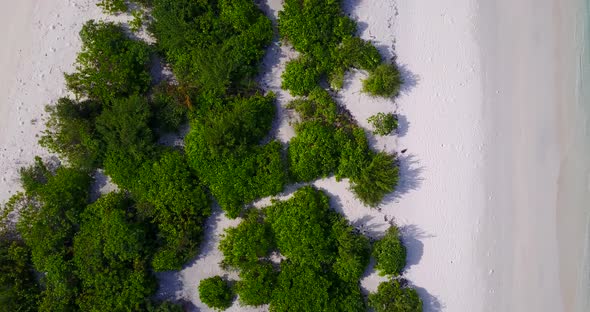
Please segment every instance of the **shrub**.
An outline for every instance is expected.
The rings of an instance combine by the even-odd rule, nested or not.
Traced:
[[[111,14],[117,14],[122,13],[127,11],[127,6],[125,2],[125,0],[100,0],[100,2],[96,4],[103,9],[104,13]]]
[[[384,113],[380,112],[380,113],[374,115],[368,118],[368,122],[373,126],[373,134],[383,136],[390,134],[398,128],[398,121],[396,116],[392,113]]]
[[[189,95],[183,89],[183,88],[165,83],[157,85],[153,90],[153,94],[150,102],[153,110],[154,126],[160,130],[165,131],[177,131],[182,124],[186,122],[188,110],[191,104]]]
[[[37,311],[37,302],[40,291],[40,287],[37,282],[31,260],[30,249],[21,241],[12,237],[14,233],[1,233],[0,242],[0,304],[4,311],[15,311],[30,312]]]
[[[395,280],[388,282],[384,282],[379,285],[376,293],[369,294],[369,306],[373,308],[377,312],[422,312],[422,302],[417,293],[414,289],[401,286],[399,281]]]
[[[267,256],[270,251],[274,246],[273,235],[269,225],[263,222],[262,217],[258,211],[252,209],[245,218],[237,227],[226,229],[218,249],[224,254],[223,264],[229,266],[239,268],[246,268],[257,262],[261,258]]]
[[[376,262],[375,268],[379,271],[380,275],[393,275],[395,276],[401,274],[406,264],[406,249],[401,240],[399,231],[396,226],[391,226],[387,231],[384,237],[376,242],[375,242],[373,250],[373,257],[375,258]]]
[[[369,263],[369,259],[371,248],[369,240],[364,236],[357,234],[352,226],[343,218],[338,218],[333,222],[332,229],[338,250],[338,256],[333,265],[333,271],[344,281],[351,283],[358,281],[361,277]]]
[[[97,22],[90,20],[82,28],[80,35],[82,42],[82,51],[78,54],[76,62],[76,72],[65,75],[66,83],[69,90],[79,97],[86,97],[108,103],[117,98],[146,92],[152,79],[149,74],[150,50],[145,43],[128,39],[121,26],[105,22]]]
[[[271,22],[256,6],[253,2],[248,0],[222,1],[154,0],[152,13],[154,21],[150,29],[158,41],[158,46],[172,66],[175,73],[181,82],[191,85],[195,85],[204,91],[223,95],[229,91],[237,91],[257,74],[259,61],[265,53],[264,49],[271,41],[273,34]]]
[[[27,246],[31,251],[31,259],[36,271],[45,273],[41,281],[44,286],[39,302],[40,310],[70,310],[74,308],[77,289],[77,282],[74,275],[75,269],[71,256],[73,237],[80,221],[80,214],[84,209],[87,203],[91,178],[87,173],[75,169],[59,167],[54,175],[44,171],[42,179],[36,180],[34,187],[27,187],[24,194],[28,199],[19,211],[20,217],[17,224],[17,229]],[[24,171],[33,172],[43,172],[45,167],[40,168],[37,163],[37,169]]]
[[[134,216],[130,201],[123,194],[110,193],[87,207],[81,217],[82,222],[79,230],[74,239],[74,262],[76,266],[75,274],[80,279],[82,287],[76,302],[82,311],[113,310],[141,310],[147,298],[155,291],[156,283],[147,268],[145,259],[150,250],[149,242],[144,226]]]
[[[336,52],[340,62],[346,68],[352,67],[370,71],[374,70],[381,62],[382,58],[375,46],[374,46],[369,42],[363,40],[357,37],[349,37],[344,39]]]
[[[399,181],[399,168],[395,163],[395,156],[384,152],[380,152],[373,155],[371,160],[368,166],[361,168],[359,176],[351,176],[352,191],[366,206],[375,207],[382,201],[386,194],[393,192]]]
[[[292,95],[297,96],[307,95],[317,86],[321,73],[317,70],[316,65],[311,60],[303,58],[298,58],[288,62],[282,75],[282,88],[289,90]]]
[[[318,178],[327,176],[334,172],[338,165],[339,151],[339,145],[334,136],[334,128],[323,125],[317,122],[309,122],[297,125],[296,129],[297,135],[291,141],[288,150],[289,164],[290,171],[296,181],[311,181]]]
[[[268,220],[275,236],[276,244],[282,255],[294,262],[319,269],[325,263],[330,263],[334,260],[335,254],[333,249],[334,245],[330,229],[330,208],[327,196],[309,187],[304,187],[295,193],[291,200],[277,203],[267,209]]]
[[[116,99],[111,106],[105,109],[100,116],[97,117],[96,124],[97,129],[100,134],[106,148],[104,167],[105,171],[120,187],[128,189],[132,187],[138,172],[143,163],[147,161],[153,157],[154,149],[154,138],[149,127],[151,116],[150,108],[146,100],[139,96],[135,95],[128,98],[124,98]]]
[[[281,265],[281,273],[278,278],[277,285],[272,297],[269,310],[273,312],[292,311],[327,311],[330,303],[330,287],[332,283],[329,277],[325,276],[316,268],[304,264],[305,262],[300,264],[288,261],[283,261]]]
[[[239,296],[239,300],[243,305],[258,306],[270,303],[272,298],[272,294],[276,283],[278,272],[276,272],[271,263],[265,262],[261,262],[260,264],[254,265],[242,270],[240,273],[240,279],[237,283],[236,291]]]
[[[152,265],[155,271],[178,270],[185,263],[196,255],[203,231],[202,225],[210,214],[210,204],[205,192],[195,176],[191,173],[185,158],[180,152],[169,150],[162,153],[157,161],[145,163],[138,173],[138,177],[132,188],[133,194],[140,200],[150,204],[142,205],[141,214],[150,217],[152,221],[158,228],[158,248],[152,261]]]
[[[390,97],[396,96],[399,92],[402,83],[402,79],[398,70],[394,64],[381,64],[371,71],[368,78],[363,81],[363,91],[373,96]]]
[[[215,277],[208,278],[201,281],[198,288],[201,301],[207,305],[208,307],[213,308],[220,310],[224,310],[231,306],[234,296],[233,290],[228,284],[228,282],[224,280],[219,276],[213,276]]]
[[[98,166],[101,162],[101,144],[100,140],[97,136],[94,122],[96,118],[100,113],[102,109],[99,103],[95,101],[87,101],[79,102],[66,98],[60,98],[54,106],[46,106],[46,111],[49,115],[44,133],[39,142],[44,147],[66,159],[72,166],[84,169],[89,169]]]

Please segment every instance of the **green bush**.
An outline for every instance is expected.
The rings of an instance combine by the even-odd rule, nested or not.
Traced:
[[[154,138],[149,127],[149,123],[151,119],[151,111],[146,99],[138,96],[132,96],[128,98],[116,99],[111,106],[105,109],[100,116],[97,117],[96,124],[97,129],[106,148],[104,164],[105,171],[113,180],[117,184],[121,187],[127,189],[131,188],[143,163],[151,159],[155,151],[154,146]]]
[[[399,72],[396,66],[391,64],[381,64],[371,71],[368,78],[363,81],[363,91],[373,96],[392,97],[397,95],[403,82]]]
[[[13,237],[14,233],[0,233],[0,305],[4,311],[15,311],[30,312],[37,311],[37,302],[40,291],[40,287],[36,281],[35,274],[31,260],[30,249],[21,241]]]
[[[208,278],[201,281],[198,288],[201,301],[211,308],[214,308],[218,310],[224,310],[230,307],[234,298],[234,294],[232,289],[227,281],[223,280],[220,276],[213,276],[215,277]]]
[[[375,242],[372,254],[376,261],[375,268],[379,271],[380,275],[391,275],[396,276],[401,274],[406,264],[406,249],[401,240],[399,231],[396,226],[391,226],[387,231],[384,237],[376,242]]]
[[[270,43],[273,35],[271,22],[258,8],[253,1],[247,0],[221,1],[161,0],[154,0],[152,14],[154,21],[150,29],[158,41],[158,46],[172,66],[177,77],[184,83],[196,86],[205,91],[221,94],[239,90],[256,76],[258,70],[258,63],[265,52],[264,48]]]
[[[352,190],[358,198],[366,205],[373,207],[378,206],[385,196],[395,190],[399,180],[399,168],[395,163],[395,156],[384,152],[380,152],[373,155],[371,160],[367,167],[362,168],[358,177],[351,177]]]
[[[396,116],[392,113],[384,113],[380,112],[380,113],[374,115],[368,118],[368,122],[373,126],[373,134],[383,136],[388,135],[392,133],[398,128],[398,121]]]
[[[95,124],[95,120],[102,110],[100,104],[95,101],[87,101],[79,102],[66,98],[60,98],[54,106],[47,106],[46,111],[49,115],[44,133],[39,142],[44,147],[66,159],[72,166],[85,169],[89,169],[98,166],[101,162],[101,143],[96,134]]]
[[[374,70],[380,64],[382,60],[381,56],[375,46],[374,46],[369,42],[363,40],[357,37],[349,37],[344,39],[336,52],[340,62],[346,68],[352,67],[370,71]]]
[[[141,310],[146,300],[156,289],[156,284],[155,280],[148,270],[145,259],[150,250],[149,241],[146,234],[145,227],[134,218],[131,202],[123,194],[111,193],[102,197],[94,203],[88,206],[81,217],[81,224],[79,232],[75,235],[73,248],[76,277],[80,279],[82,287],[80,292],[77,296],[77,304],[82,311],[115,310]]]
[[[206,105],[192,124],[191,131],[185,139],[188,159],[192,168],[209,188],[219,204],[230,217],[234,218],[238,216],[245,204],[262,197],[274,195],[281,192],[286,181],[285,162],[283,155],[282,146],[279,142],[273,141],[265,145],[258,145],[270,129],[275,110],[274,103],[274,95],[262,96],[256,95],[249,98],[231,98]]]
[[[203,230],[202,225],[210,214],[210,204],[206,194],[196,178],[191,172],[184,156],[175,151],[164,151],[157,161],[145,163],[138,173],[138,177],[132,189],[133,194],[140,200],[148,203],[141,206],[141,214],[150,217],[152,221],[158,228],[158,242],[159,246],[152,261],[152,265],[155,271],[178,270],[188,261],[194,257],[197,253]]]
[[[417,293],[414,289],[400,286],[399,281],[395,280],[390,282],[384,282],[379,285],[376,293],[369,294],[369,306],[373,308],[377,312],[421,312],[423,308],[422,306],[422,302]]]
[[[292,95],[297,96],[307,95],[318,85],[320,76],[321,74],[315,66],[317,66],[311,60],[304,58],[298,58],[288,62],[282,75],[282,88],[289,90]]]
[[[316,122],[310,122],[297,125],[296,129],[297,135],[291,139],[288,150],[289,164],[290,171],[296,181],[311,181],[320,177],[325,177],[333,173],[336,169],[338,165],[339,151],[339,146],[338,142],[334,136],[335,129]]]
[[[41,280],[43,287],[39,302],[41,310],[71,310],[75,305],[75,300],[78,286],[74,273],[76,271],[71,256],[73,237],[80,221],[80,215],[87,204],[91,179],[88,174],[75,169],[59,167],[54,175],[51,174],[39,163],[32,168],[22,172],[31,172],[42,173],[37,175],[34,183],[25,188],[26,203],[19,212],[20,217],[17,223],[17,229],[27,246],[31,251],[31,259],[36,271],[46,273]]]
[[[96,4],[103,9],[104,13],[111,14],[117,14],[122,13],[127,11],[127,6],[125,2],[125,0],[100,0],[100,2]]]
[[[149,72],[150,52],[148,46],[144,43],[127,38],[122,27],[111,23],[90,21],[85,24],[80,32],[80,36],[82,40],[82,51],[78,54],[76,62],[76,72],[65,75],[67,87],[78,97],[85,97],[107,103],[112,101],[116,98],[145,93],[150,85],[151,79]]]
[[[333,222],[332,229],[338,250],[338,256],[333,265],[333,271],[344,281],[351,283],[359,280],[364,272],[369,262],[369,257],[371,250],[370,242],[365,236],[359,235],[355,232],[354,228],[343,218],[338,218]]]
[[[237,227],[226,229],[218,249],[223,253],[224,257],[223,264],[227,266],[245,269],[255,263],[261,258],[267,256],[274,247],[273,235],[269,225],[263,222],[262,217],[258,211],[252,209],[245,218]]]
[[[331,235],[330,218],[331,213],[327,196],[309,187],[304,187],[295,193],[292,199],[285,202],[278,202],[268,208],[266,212],[276,240],[276,244],[282,255],[297,263],[305,263],[305,265],[319,269],[325,263],[330,263],[335,259],[334,242]]]
[[[332,283],[330,278],[323,275],[319,269],[312,266],[308,266],[304,264],[298,264],[284,260],[281,265],[281,273],[278,277],[277,286],[273,294],[269,310],[273,312],[292,311],[337,311],[329,308],[330,304],[330,287]]]
[[[153,89],[153,94],[150,102],[153,110],[154,126],[160,130],[165,131],[178,131],[181,125],[186,122],[189,106],[191,105],[190,96],[183,91],[181,87],[168,84],[169,83],[161,83]]]
[[[276,284],[278,272],[276,272],[271,263],[265,262],[261,262],[260,264],[251,266],[242,270],[240,273],[240,279],[237,283],[236,291],[239,296],[239,300],[243,305],[258,306],[270,303],[272,298],[272,293]]]

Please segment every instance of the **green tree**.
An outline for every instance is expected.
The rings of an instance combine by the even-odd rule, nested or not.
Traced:
[[[217,310],[224,310],[230,307],[234,298],[234,293],[228,282],[223,279],[219,276],[213,276],[215,277],[208,278],[201,281],[198,288],[201,301],[211,308],[215,308]]]
[[[322,275],[317,268],[288,261],[281,262],[281,273],[278,278],[277,287],[273,293],[269,309],[271,312],[292,311],[327,311],[330,304],[330,288],[332,285],[330,278]]]
[[[355,233],[354,228],[342,217],[338,216],[333,222],[332,229],[338,250],[338,255],[333,265],[333,270],[341,280],[351,283],[358,281],[361,277],[369,263],[371,248],[369,240],[365,236]]]
[[[379,285],[376,293],[369,294],[369,306],[373,308],[377,312],[422,312],[422,302],[417,293],[414,289],[406,287],[402,287],[398,280],[388,282],[384,282]]]
[[[387,231],[384,237],[374,243],[373,256],[375,258],[376,262],[375,268],[379,271],[380,275],[393,275],[395,276],[401,274],[406,264],[406,249],[401,240],[399,229],[395,226],[391,226]]]
[[[76,69],[74,73],[65,75],[67,87],[78,97],[85,97],[103,102],[108,103],[119,97],[145,93],[150,85],[151,79],[149,74],[150,52],[148,46],[144,43],[127,38],[121,26],[106,22],[97,22],[90,20],[82,28],[80,35],[82,42],[82,51],[78,54],[76,62]]]

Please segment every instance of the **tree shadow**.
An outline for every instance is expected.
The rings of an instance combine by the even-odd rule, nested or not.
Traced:
[[[434,235],[426,233],[416,225],[412,224],[408,225],[404,225],[399,228],[402,236],[403,243],[407,250],[406,265],[406,270],[410,268],[410,267],[419,263],[423,255],[424,250],[424,246],[421,240],[430,238],[434,237]]]
[[[408,94],[411,90],[417,86],[420,81],[420,77],[416,74],[409,70],[407,65],[405,64],[397,64],[398,69],[400,73],[400,75],[402,79],[402,84],[400,88],[400,93],[403,94]]]
[[[398,137],[404,137],[408,132],[409,127],[410,123],[405,115],[396,114],[397,117],[398,127],[395,133]]]
[[[195,265],[197,261],[205,257],[211,252],[217,249],[216,244],[217,229],[223,215],[223,211],[217,203],[214,203],[212,207],[212,213],[205,223],[204,228],[204,235],[197,256],[182,266],[181,270],[175,271],[159,272],[155,273],[159,286],[155,296],[156,299],[161,300],[168,300],[179,303],[182,303],[185,311],[200,311],[197,307],[185,297],[184,288],[181,273],[184,270]]]
[[[415,289],[423,302],[423,312],[439,312],[445,310],[445,305],[435,296],[429,293],[425,288],[419,287],[410,283],[411,287]]]
[[[399,168],[399,182],[395,189],[395,191],[385,196],[383,203],[388,203],[397,201],[406,194],[419,188],[423,181],[422,174],[425,168],[419,164],[419,161],[414,154],[402,154],[397,156],[397,161]]]

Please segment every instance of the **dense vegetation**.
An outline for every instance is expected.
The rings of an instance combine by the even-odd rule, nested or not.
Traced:
[[[279,194],[288,182],[309,182],[329,175],[349,179],[353,191],[364,204],[375,207],[397,186],[398,172],[394,155],[370,150],[365,132],[319,83],[327,79],[334,89],[342,88],[345,72],[352,68],[370,71],[364,90],[377,96],[393,96],[399,92],[400,77],[395,65],[384,64],[375,46],[354,36],[357,24],[342,14],[339,1],[309,1],[287,0],[279,19],[279,33],[302,54],[287,65],[282,86],[301,96],[288,106],[300,116],[295,125],[296,134],[287,148],[268,136],[276,113],[274,93],[262,94],[255,81],[259,63],[273,35],[271,23],[252,0],[101,0],[98,4],[106,12],[118,14],[140,5],[129,25],[134,30],[142,26],[144,11],[153,15],[148,29],[157,41],[153,46],[129,38],[123,25],[89,20],[81,29],[82,50],[78,55],[74,72],[65,75],[67,87],[76,98],[62,98],[48,108],[47,128],[39,142],[66,162],[54,168],[37,159],[34,165],[21,171],[23,190],[7,203],[0,228],[0,305],[11,311],[181,311],[180,305],[150,300],[157,287],[154,272],[177,270],[198,253],[205,219],[211,214],[211,195],[231,219],[240,216],[244,219],[237,228],[228,229],[221,243],[224,268],[239,270],[240,280],[234,285],[218,276],[202,281],[198,290],[202,301],[211,307],[223,310],[231,305],[235,292],[244,306],[270,304],[271,311],[361,311],[367,309],[358,284],[371,256],[371,243],[330,207],[326,194],[307,186],[296,192],[293,198],[260,210],[243,208],[258,198]],[[399,261],[403,249],[396,231],[374,245],[378,268],[386,274],[398,274],[404,267]],[[120,189],[90,202],[92,178],[97,169],[103,170]],[[161,57],[171,66],[176,79],[153,85],[150,70],[154,57]],[[188,121],[191,127],[183,148],[170,148],[157,144],[164,133],[176,131]],[[12,212],[19,215],[17,221],[9,219]]]
[[[398,280],[392,280],[394,281],[383,282],[379,285],[376,293],[369,294],[369,306],[375,310],[375,312],[422,312],[422,303],[415,289],[408,287],[402,286]]]
[[[232,289],[228,282],[223,279],[219,276],[215,276],[210,278],[205,279],[200,282],[198,289],[201,300],[204,303],[209,307],[214,308],[218,310],[224,310],[231,306],[234,296]]]
[[[296,136],[291,140],[288,151],[288,156],[291,175],[297,181],[308,181],[334,174],[338,179],[349,178],[352,190],[363,203],[370,206],[377,206],[382,200],[385,195],[392,192],[397,184],[399,172],[395,161],[395,157],[382,152],[377,153],[370,149],[365,133],[352,119],[349,114],[336,104],[327,91],[316,87],[307,98],[294,100],[288,107],[296,111],[300,117],[295,126]]]
[[[224,255],[223,265],[240,270],[240,279],[237,285],[237,292],[242,303],[246,305],[258,305],[270,303],[270,311],[357,311],[365,309],[358,282],[369,261],[370,247],[368,239],[355,231],[344,218],[330,209],[327,196],[321,192],[310,187],[303,187],[294,194],[293,198],[282,202],[277,202],[261,211],[257,210],[249,211],[243,222],[235,228],[228,229],[220,244],[220,249]],[[278,253],[285,258],[278,264],[271,262],[272,253]]]
[[[194,86],[209,94],[224,95],[228,92],[235,92],[244,89],[249,89],[254,85],[253,78],[257,72],[258,63],[265,52],[264,48],[269,44],[272,37],[272,27],[270,21],[251,0],[194,1],[190,0],[153,0],[152,14],[154,21],[150,29],[158,41],[158,48],[172,65],[175,74],[182,84]]]

